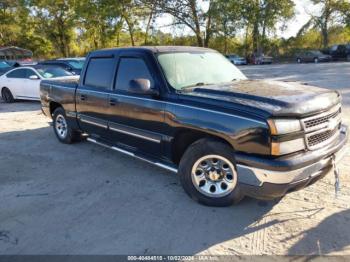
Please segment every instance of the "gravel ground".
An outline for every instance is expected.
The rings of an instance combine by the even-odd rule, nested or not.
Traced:
[[[86,142],[72,145],[61,145],[55,137],[47,119],[41,114],[39,102],[19,102],[14,104],[0,104],[0,254],[194,254],[341,254],[350,254],[350,180],[349,176],[350,162],[349,153],[340,165],[342,190],[339,198],[335,200],[332,173],[311,187],[290,194],[278,201],[264,202],[246,198],[240,205],[227,208],[214,208],[201,206],[189,199],[182,190],[176,175],[122,155]],[[320,64],[255,66],[240,67],[249,77],[300,81],[328,88],[338,89],[344,95],[344,122],[350,124],[350,62],[349,63]]]

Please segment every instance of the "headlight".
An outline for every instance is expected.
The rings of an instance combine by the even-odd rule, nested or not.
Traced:
[[[299,151],[305,149],[305,143],[303,138],[299,138],[293,140],[282,142],[272,142],[271,145],[271,154],[276,156],[283,155]]]
[[[302,129],[300,121],[295,119],[269,119],[268,122],[270,129],[271,134],[274,135],[278,135],[291,133],[299,131],[303,130]]]

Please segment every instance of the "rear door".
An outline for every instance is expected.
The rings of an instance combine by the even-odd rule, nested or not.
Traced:
[[[107,112],[109,105],[109,93],[111,92],[113,85],[113,80],[116,68],[116,61],[114,56],[96,56],[90,58],[86,69],[84,79],[79,83],[81,83],[78,87],[76,93],[76,109],[79,122],[82,130],[95,137],[100,138],[106,138],[108,125]]]
[[[154,97],[147,95],[132,94],[128,92],[130,80],[143,78],[150,80],[152,88],[159,89],[159,73],[155,72],[154,59],[148,59],[146,54],[135,51],[121,52],[118,64],[118,71],[113,92],[110,96],[110,113],[109,122],[110,136],[112,140],[120,142],[130,150],[134,151],[138,150],[151,156],[161,157],[163,134],[165,129],[164,116],[164,104],[160,97]]]

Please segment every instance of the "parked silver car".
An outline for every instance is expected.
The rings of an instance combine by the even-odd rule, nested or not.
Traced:
[[[235,65],[247,65],[247,60],[245,58],[238,56],[240,55],[233,54],[229,54],[231,55],[226,55],[226,56],[230,62],[234,64]]]

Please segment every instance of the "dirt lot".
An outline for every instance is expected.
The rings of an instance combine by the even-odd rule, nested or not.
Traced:
[[[239,206],[225,208],[212,208],[199,205],[190,200],[183,191],[176,175],[86,142],[73,145],[63,145],[56,140],[47,119],[41,114],[39,102],[20,102],[13,104],[0,104],[0,254],[343,254],[350,254],[350,155],[348,154],[340,166],[342,191],[339,198],[335,200],[332,174],[307,189],[289,194],[280,201],[264,202],[246,198]],[[340,90],[344,96],[344,121],[350,125],[350,63],[335,63],[337,64],[280,65],[241,67],[248,76],[259,78],[266,77],[276,79],[297,80]]]

